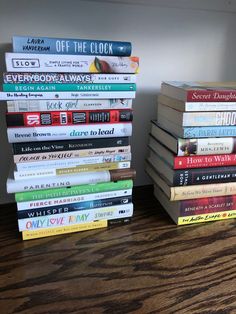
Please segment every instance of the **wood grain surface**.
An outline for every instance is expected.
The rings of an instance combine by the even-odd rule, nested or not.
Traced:
[[[1,254],[0,265],[0,313],[28,313],[37,314],[54,313],[58,314],[65,313],[104,313],[108,314],[141,313],[181,313],[221,314],[236,313],[236,220],[231,220],[177,227],[164,212],[153,196],[151,187],[147,186],[134,189],[135,215],[132,224],[124,226],[117,226],[112,229],[103,229],[26,241],[22,241],[17,230],[16,215],[16,208],[14,204],[0,207],[0,250]]]

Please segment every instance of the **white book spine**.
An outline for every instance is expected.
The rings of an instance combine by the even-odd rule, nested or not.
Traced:
[[[74,92],[70,91],[66,92],[61,91],[63,92],[0,92],[0,100],[7,100],[5,101],[12,100],[47,100],[70,99],[131,99],[135,98],[135,91],[126,91],[96,92],[77,92],[79,91]]]
[[[74,167],[84,165],[96,164],[105,163],[115,162],[130,161],[131,159],[131,153],[124,153],[126,154],[107,155],[103,156],[85,157],[69,159],[54,160],[35,162],[20,163],[16,163],[16,165],[17,171],[30,170],[30,169],[34,170],[41,169],[47,169],[50,167],[59,169],[61,168]]]
[[[236,111],[236,102],[186,102],[185,105],[185,111],[226,111]]]
[[[45,199],[37,201],[33,201],[23,202],[17,203],[17,207],[18,211],[25,210],[48,207],[63,205],[77,203],[81,202],[97,200],[104,199],[119,197],[128,196],[132,195],[132,189],[124,189],[126,190],[121,190],[104,192],[96,193],[66,197],[50,199]]]
[[[92,172],[86,172],[68,176],[68,175],[59,176],[43,177],[36,180],[34,178],[25,180],[19,180],[17,181],[11,178],[7,178],[7,193],[14,193],[26,191],[31,191],[35,190],[48,189],[63,187],[67,187],[76,185],[89,184],[93,184],[101,182],[109,182],[111,178],[110,172],[105,170],[104,171]]]
[[[67,100],[25,100],[7,101],[7,108],[8,112],[13,112],[48,111],[61,111],[82,110],[98,110],[121,109],[132,109],[132,99],[93,99],[95,100],[90,99],[86,100],[86,99],[71,99]]]
[[[18,84],[37,84],[44,83],[51,84],[49,83],[55,84],[59,83],[63,84],[72,83],[80,84],[84,83],[86,84],[93,83],[136,83],[136,75],[132,74],[92,74],[88,73],[84,74],[74,73],[32,73],[22,73],[18,72],[18,73],[13,72],[11,73],[7,72],[3,74],[4,79],[4,83]]]
[[[38,54],[16,53],[5,53],[6,70],[9,72],[59,72],[88,73],[96,73],[98,70],[95,63],[100,63],[100,67],[103,67],[102,71],[117,74],[124,74],[129,73],[129,74],[138,72],[139,63],[133,59],[135,58],[130,57],[104,56],[95,57],[90,55],[82,56],[84,55],[70,55],[48,54]]]
[[[129,144],[128,146],[110,147],[105,148],[85,149],[77,150],[59,151],[51,152],[26,154],[14,155],[13,158],[15,163],[37,162],[41,161],[58,160],[65,159],[63,158],[70,159],[84,157],[91,157],[98,156],[113,155],[123,153],[130,153],[131,151],[131,147]]]
[[[94,171],[108,170],[121,169],[125,169],[130,168],[131,163],[129,162],[131,161],[125,161],[127,162],[107,163],[97,164],[97,169],[96,165],[92,165],[95,169],[91,169],[89,164],[88,167],[84,166],[78,166],[67,168],[52,168],[48,169],[48,168],[38,170],[38,169],[29,170],[15,171],[14,172],[14,179],[17,180],[23,180],[33,178],[45,177],[63,175],[67,174],[69,175],[83,172]]]
[[[201,113],[195,112],[187,113],[183,113],[183,121],[182,125],[183,127],[188,126],[232,126],[236,125],[236,113],[235,111],[232,111],[228,112],[207,112]]]
[[[133,203],[128,204],[109,207],[104,207],[88,210],[80,210],[78,211],[65,213],[61,215],[60,214],[52,215],[47,216],[28,219],[29,218],[23,219],[19,219],[18,222],[19,231],[40,229],[43,228],[49,228],[54,227],[71,225],[81,223],[89,222],[97,220],[106,220],[119,218],[130,217],[133,215]]]
[[[118,137],[122,137],[131,136],[132,132],[132,123],[118,123],[114,124],[91,124],[75,126],[63,126],[37,127],[33,128],[29,127],[15,128],[7,128],[8,140],[11,143],[29,142],[38,141],[46,141],[61,140],[78,139],[95,138]]]

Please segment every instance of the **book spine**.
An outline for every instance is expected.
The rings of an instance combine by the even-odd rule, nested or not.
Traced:
[[[96,57],[87,55],[85,56],[72,55],[42,54],[13,53],[8,53],[8,51],[5,55],[6,68],[7,72],[58,72],[85,73],[98,73],[131,74],[138,73],[139,67],[139,57],[126,57],[110,56]]]
[[[19,231],[28,230],[33,230],[41,228],[49,228],[54,227],[71,225],[81,223],[90,222],[96,220],[102,220],[122,218],[125,217],[129,217],[133,215],[133,205],[134,204],[130,203],[125,205],[116,205],[118,206],[96,208],[91,210],[76,211],[72,213],[65,213],[61,215],[51,215],[44,217],[40,217],[28,219],[22,219],[18,220]]]
[[[59,111],[45,112],[36,112],[14,113],[6,113],[6,122],[8,127],[32,127],[55,126],[73,125],[86,124],[114,123],[120,123],[131,122],[133,118],[132,110],[126,109],[124,110],[101,110],[97,111],[93,110],[77,111],[67,111],[63,112]]]
[[[229,154],[236,153],[236,138],[232,137],[227,137],[229,138],[206,138],[200,139],[202,138],[190,139],[186,139],[178,138],[177,143],[177,155],[180,156],[202,155]]]
[[[227,183],[217,183],[196,185],[188,186],[170,187],[170,199],[171,201],[175,201],[191,199],[196,199],[209,197],[213,197],[231,195],[236,194],[236,182],[229,182]]]
[[[94,124],[80,125],[75,127],[73,126],[64,126],[36,127],[8,128],[7,132],[9,144],[10,143],[33,142],[38,141],[46,141],[78,139],[84,139],[118,137],[123,137],[131,136],[132,132],[132,123],[123,123],[109,124]]]
[[[71,91],[65,92],[67,91],[63,91],[61,92],[0,92],[0,100],[17,100],[15,101],[22,100],[50,100],[77,99],[81,100],[85,99],[89,99],[90,101],[93,99],[131,99],[135,98],[135,91],[112,91],[108,93],[108,92],[99,91],[95,92],[86,92],[74,91],[76,92]]]
[[[71,225],[60,227],[45,228],[27,231],[22,231],[22,236],[23,240],[27,240],[45,237],[58,235],[71,233],[84,231],[97,229],[102,228],[106,228],[106,227],[110,228],[114,227],[118,225],[125,225],[130,223],[132,218],[130,217],[125,217],[127,218],[122,218],[106,220],[92,221],[94,222],[83,223]]]
[[[184,110],[187,111],[228,111],[236,111],[236,102],[224,102],[218,101],[220,102],[215,101],[217,102],[185,102],[185,106]]]
[[[54,206],[58,206],[72,204],[82,202],[86,202],[90,201],[103,199],[118,198],[122,197],[131,196],[132,194],[132,189],[124,189],[122,190],[108,191],[104,192],[87,194],[82,195],[78,195],[67,197],[56,198],[50,199],[46,199],[34,201],[23,202],[17,203],[17,207],[18,211],[40,209],[44,210],[45,207],[53,208]]]
[[[232,90],[226,90],[222,89],[224,90],[217,90],[219,91],[211,90],[191,90],[187,91],[187,102],[203,102],[201,101],[210,102],[218,102],[216,101],[225,102],[231,102],[231,101],[235,102],[236,100],[236,91]]]
[[[47,152],[48,153],[53,152],[70,151],[77,150],[83,151],[99,149],[107,149],[113,147],[126,147],[130,144],[129,137],[116,137],[114,138],[102,138],[94,139],[72,140],[60,141],[40,142],[18,143],[13,143],[12,148],[13,146],[13,151],[15,155],[19,154],[25,154],[23,155],[38,153],[43,153]]]
[[[129,161],[125,162],[113,162],[105,163],[93,164],[77,166],[69,168],[51,168],[49,169],[47,168],[39,170],[35,169],[31,170],[19,171],[14,171],[14,179],[17,180],[22,180],[26,179],[43,177],[56,176],[64,175],[77,174],[83,172],[100,171],[104,170],[125,169],[130,168],[131,163]]]
[[[132,201],[132,197],[130,196],[126,196],[124,197],[118,197],[106,199],[94,200],[63,205],[48,207],[46,207],[42,209],[31,209],[18,211],[17,214],[18,219],[27,219],[31,218],[44,217],[54,215],[60,215],[70,213],[87,210],[92,210],[96,208],[110,207],[115,206],[131,203]]]
[[[3,84],[3,91],[6,92],[46,92],[63,91],[67,91],[98,92],[103,91],[101,92],[123,91],[136,91],[136,84],[132,83],[131,84],[127,83],[121,84],[123,83],[109,83],[111,84],[100,83],[92,84],[94,83],[88,84],[61,84],[57,83],[59,84]]]
[[[236,137],[236,130],[235,126],[223,126],[219,127],[215,126],[216,127],[212,126],[213,127],[187,127],[183,128],[183,137],[186,138],[199,138],[218,137]]]
[[[93,40],[83,39],[67,39],[57,38],[22,36],[12,36],[13,52],[19,52],[51,54],[92,55],[99,55],[130,56],[132,47],[130,42],[116,41]]]
[[[101,74],[67,73],[36,73],[38,72],[32,73],[28,73],[20,72],[16,73],[12,72],[4,72],[3,75],[3,82],[6,84],[37,84],[41,83],[46,84],[73,84],[108,83],[136,83],[136,75],[132,74]]]
[[[78,150],[64,151],[56,152],[40,153],[28,154],[14,155],[14,162],[17,163],[22,163],[38,161],[54,160],[58,160],[66,158],[69,159],[84,157],[93,157],[97,156],[114,155],[124,153],[130,153],[131,151],[131,147],[129,144],[128,146],[112,147],[104,148],[90,149]]]
[[[179,215],[182,216],[199,215],[204,214],[215,213],[219,212],[224,211],[236,210],[236,195],[230,195],[228,196],[214,197],[197,199],[187,200],[180,201]]]
[[[135,170],[128,168],[130,169],[121,169],[105,171],[90,172],[80,173],[75,175],[71,175],[38,178],[37,181],[33,178],[34,179],[20,180],[16,181],[12,179],[8,178],[7,183],[7,192],[12,193],[35,190],[50,189],[62,187],[68,187],[76,185],[85,184],[93,184],[101,182],[117,181],[120,180],[134,179],[135,175]]]
[[[121,190],[129,189],[133,189],[133,180],[123,180],[121,181],[109,182],[93,184],[89,184],[72,186],[69,188],[59,188],[47,189],[35,191],[23,192],[19,192],[15,194],[15,199],[17,203],[22,202],[36,201],[44,199],[50,199],[66,197],[72,197],[86,194],[90,194]]]
[[[22,239],[24,240],[28,240],[47,237],[52,236],[71,233],[91,230],[105,228],[108,226],[108,220],[102,220],[98,221],[94,221],[86,223],[77,224],[59,227],[46,228],[42,228],[34,230],[30,230],[22,231]]]
[[[173,168],[176,169],[200,168],[217,167],[232,166],[236,166],[236,154],[226,154],[222,155],[209,155],[181,157],[174,157],[174,164]]]
[[[234,166],[229,167],[207,168],[202,169],[200,168],[194,169],[176,170],[174,171],[173,182],[173,186],[193,185],[206,184],[221,183],[226,182],[235,181],[236,177],[236,167]]]
[[[123,109],[132,109],[132,99],[87,99],[89,100],[83,99],[70,99],[66,100],[25,100],[7,101],[7,112],[20,112],[51,111],[60,111],[81,110],[100,110]]]
[[[233,211],[226,211],[213,213],[207,214],[195,215],[183,217],[179,217],[178,220],[178,225],[182,225],[189,224],[206,222],[213,221],[229,219],[236,218],[236,210],[231,210]]]
[[[84,166],[94,164],[108,163],[113,162],[117,162],[130,161],[131,159],[131,153],[126,153],[124,154],[108,155],[104,156],[84,157],[77,158],[71,159],[51,160],[46,162],[44,161],[39,161],[23,163],[16,163],[16,167],[18,171],[29,170],[33,169],[34,170],[41,169],[56,168],[60,169],[61,168],[67,168],[80,166]]]
[[[235,126],[236,124],[236,112],[232,111],[227,111],[229,112],[204,112],[200,114],[195,112],[187,113],[183,113],[183,118],[182,125],[183,127],[188,126]]]

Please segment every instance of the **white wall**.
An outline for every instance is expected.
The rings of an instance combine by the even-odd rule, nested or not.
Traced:
[[[53,0],[36,0],[26,1],[0,0],[0,71],[3,71],[4,57],[3,52],[10,49],[9,45],[12,35],[33,35],[38,36],[103,39],[131,41],[133,45],[133,55],[140,55],[140,73],[138,79],[138,89],[136,98],[134,102],[134,127],[132,140],[133,164],[137,171],[136,185],[143,185],[151,183],[144,171],[144,159],[146,155],[146,148],[151,119],[156,117],[156,97],[162,80],[202,80],[207,81],[236,80],[236,63],[235,59],[236,43],[235,33],[236,25],[236,17],[234,13],[223,13],[209,10],[202,10],[170,8],[154,5],[147,6],[143,5],[122,4],[72,0],[61,1]],[[5,194],[5,186],[10,160],[10,147],[7,143],[6,134],[6,127],[4,118],[5,104],[1,102],[0,111],[0,203],[8,202],[14,199]],[[178,0],[174,0],[175,7]]]

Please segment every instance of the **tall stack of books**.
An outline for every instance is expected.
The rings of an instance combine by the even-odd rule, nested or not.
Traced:
[[[152,121],[149,142],[149,154],[147,159],[146,170],[154,182],[154,193],[156,197],[176,224],[187,224],[233,218],[236,218],[236,82],[172,82],[162,82],[161,92],[158,98],[157,120]]]
[[[124,42],[15,36],[13,40],[13,53],[6,53],[5,59],[7,72],[3,74],[4,81],[2,98],[6,98],[8,111],[6,115],[8,140],[13,144],[14,164],[11,175],[7,182],[7,193],[14,193],[17,204],[18,225],[24,240],[115,225],[129,222],[133,214],[132,191],[135,170],[130,168],[131,160],[130,137],[132,133],[132,100],[135,96],[136,86],[136,76],[139,66],[139,58],[131,56],[131,43]]]

